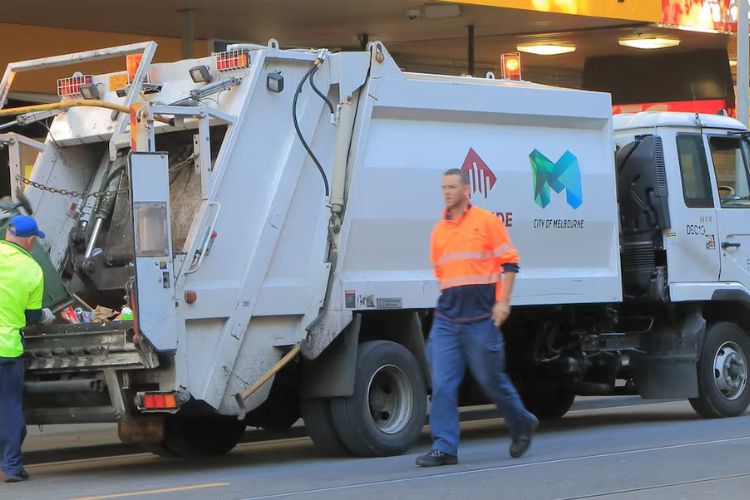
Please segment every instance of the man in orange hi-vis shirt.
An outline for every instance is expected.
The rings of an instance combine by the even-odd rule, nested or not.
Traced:
[[[428,341],[427,352],[431,367],[432,389],[430,424],[433,440],[433,450],[417,458],[417,466],[434,466],[456,464],[460,429],[457,397],[467,366],[486,395],[497,407],[511,434],[510,456],[517,459],[527,451],[538,422],[535,416],[526,410],[508,375],[504,371],[505,362],[504,343],[500,327],[510,314],[510,301],[516,274],[519,269],[519,257],[503,224],[494,214],[470,204],[468,175],[459,169],[452,169],[443,174],[442,187],[446,207],[432,234],[431,259],[441,291]]]

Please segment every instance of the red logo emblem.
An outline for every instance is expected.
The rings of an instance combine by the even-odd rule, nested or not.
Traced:
[[[488,166],[471,147],[468,153],[461,168],[469,177],[472,194],[481,193],[486,198],[495,185],[497,178]]]

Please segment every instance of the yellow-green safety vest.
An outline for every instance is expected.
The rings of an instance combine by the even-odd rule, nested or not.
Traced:
[[[26,320],[25,311],[30,310],[38,310],[42,308],[44,285],[43,271],[38,263],[27,251],[12,243],[0,239],[0,358],[15,358],[23,355],[23,345],[20,330],[26,326]]]

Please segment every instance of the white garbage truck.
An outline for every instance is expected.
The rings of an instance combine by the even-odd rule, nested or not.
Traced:
[[[246,426],[287,429],[301,417],[317,447],[325,453],[377,456],[403,453],[417,440],[425,421],[431,382],[425,350],[438,291],[428,256],[431,231],[441,214],[440,178],[445,170],[461,167],[471,178],[472,203],[493,212],[507,227],[521,258],[511,317],[505,326],[508,367],[530,409],[543,419],[563,416],[577,395],[638,394],[645,398],[685,398],[704,418],[740,415],[748,405],[747,369],[750,352],[750,202],[748,130],[730,117],[687,114],[650,113],[612,117],[610,95],[496,79],[416,74],[402,71],[381,42],[362,51],[282,50],[274,39],[266,45],[236,44],[210,57],[152,64],[156,45],[151,42],[9,64],[0,86],[0,103],[5,103],[16,73],[66,65],[73,76],[56,81],[60,102],[0,111],[9,120],[0,141],[8,150],[11,194],[0,214],[3,224],[15,213],[31,212],[48,235],[36,252],[45,265],[46,303],[58,312],[87,305],[134,312],[116,317],[68,314],[54,325],[26,329],[26,400],[28,423],[118,422],[121,438],[164,455],[225,453],[239,441]],[[80,71],[90,60],[122,60],[122,71],[91,76]],[[23,125],[44,123],[50,131],[42,144],[23,136]],[[470,377],[461,388],[462,405],[485,401]],[[33,168],[25,168],[21,147],[36,150]]]

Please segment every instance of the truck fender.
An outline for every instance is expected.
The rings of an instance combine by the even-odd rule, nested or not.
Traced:
[[[320,356],[313,360],[303,359],[302,368],[302,378],[300,388],[301,397],[306,399],[313,398],[342,397],[352,396],[354,389],[354,377],[357,359],[357,349],[362,319],[361,314],[355,314],[349,324],[323,352]]]

